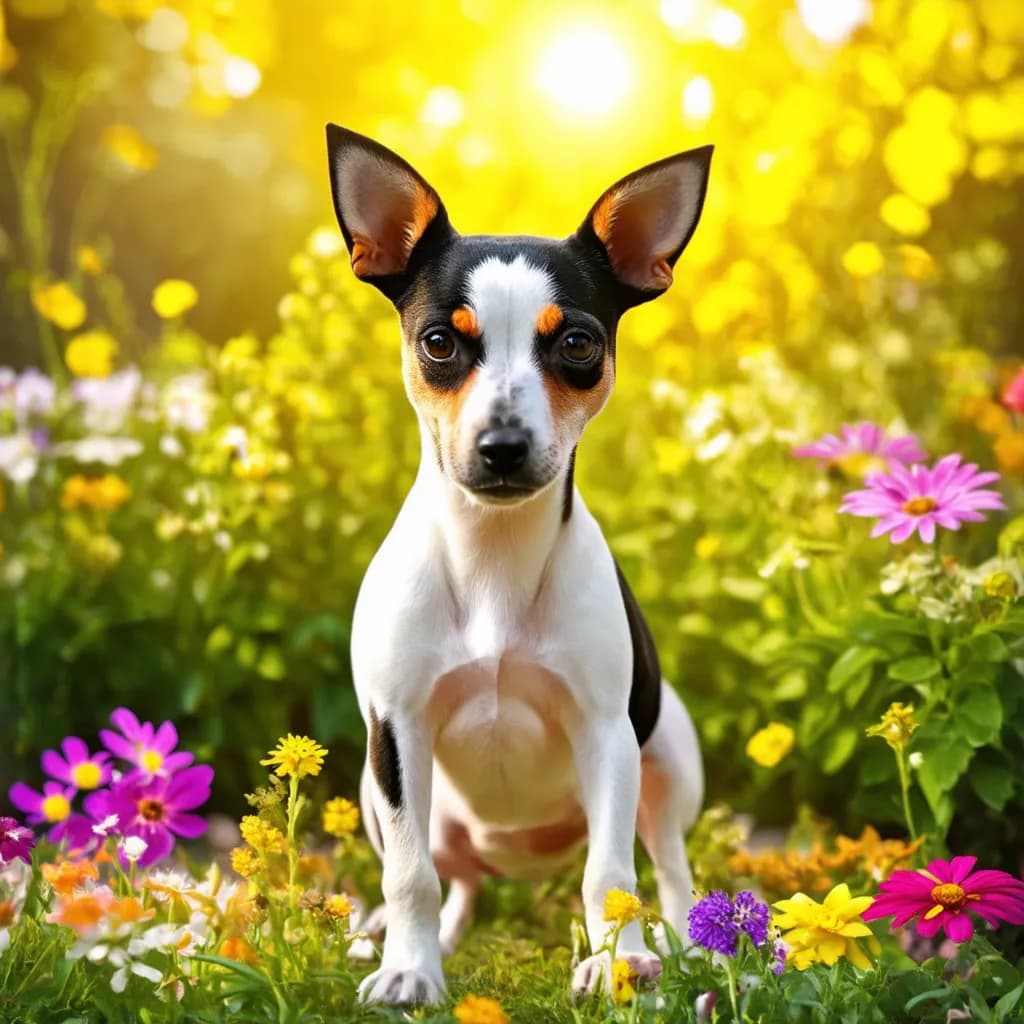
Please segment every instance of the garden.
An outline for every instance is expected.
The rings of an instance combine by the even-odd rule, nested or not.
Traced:
[[[420,4],[253,0],[0,0],[0,1021],[4,1024],[300,1024],[414,1020],[471,1024],[695,1021],[830,1024],[1024,1020],[1024,251],[1024,6],[999,0],[638,0],[634,3],[436,0]],[[468,935],[446,963],[446,1003],[398,1010],[360,1004],[356,990],[379,956],[379,938],[362,927],[380,898],[381,871],[356,800],[367,741],[349,670],[350,623],[359,583],[409,489],[421,453],[416,421],[402,387],[400,326],[389,303],[355,277],[331,208],[323,125],[330,120],[381,140],[427,175],[461,232],[570,234],[608,183],[652,160],[711,142],[716,148],[703,218],[665,296],[629,312],[619,326],[615,392],[580,444],[575,478],[649,621],[665,676],[684,698],[700,734],[707,783],[703,812],[687,837],[696,901],[683,934],[660,922],[652,867],[638,846],[638,892],[607,892],[608,991],[574,1002],[568,980],[588,948],[579,893],[583,864],[541,883],[487,879]],[[615,954],[620,931],[637,920],[662,962],[654,984]]]

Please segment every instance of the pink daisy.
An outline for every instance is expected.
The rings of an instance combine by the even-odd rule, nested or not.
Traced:
[[[918,438],[913,434],[892,438],[887,436],[883,428],[873,423],[865,421],[853,425],[845,424],[840,427],[841,438],[829,433],[818,441],[793,449],[792,455],[799,457],[819,459],[860,476],[871,470],[882,470],[892,463],[909,464],[924,461],[927,456]]]
[[[960,454],[952,454],[939,460],[932,470],[922,464],[905,467],[897,463],[892,465],[889,473],[873,473],[865,480],[866,488],[846,494],[839,511],[857,516],[879,518],[870,536],[877,537],[889,532],[893,543],[903,542],[917,530],[923,542],[932,543],[938,525],[956,531],[963,522],[985,521],[981,509],[1006,509],[998,491],[983,489],[984,485],[1000,479],[998,472],[980,472],[974,463],[961,464]]]
[[[67,839],[70,848],[80,848],[91,840],[91,821],[83,815],[73,811],[71,801],[77,791],[71,786],[62,786],[59,782],[49,781],[44,783],[42,792],[36,791],[20,781],[10,787],[9,796],[12,804],[26,815],[29,824],[45,824],[51,826],[47,835],[48,840],[55,844]]]
[[[1024,414],[1024,366],[1005,388],[1001,396],[1002,403],[1015,412]]]
[[[140,722],[134,713],[125,708],[119,708],[112,712],[110,719],[118,732],[106,729],[100,730],[100,737],[107,750],[133,764],[143,776],[172,773],[188,766],[194,761],[194,756],[186,751],[174,751],[179,738],[176,729],[170,721],[165,721],[156,729],[151,722]]]
[[[973,871],[977,857],[961,856],[948,861],[938,859],[931,862],[926,869],[895,871],[880,887],[880,894],[862,916],[866,921],[893,916],[892,927],[899,927],[915,917],[920,917],[916,926],[918,934],[925,937],[934,936],[942,927],[950,940],[959,943],[969,940],[974,932],[974,925],[968,911],[973,912],[995,928],[1002,921],[1017,925],[1024,924],[1024,882],[1005,872],[997,870]]]
[[[42,769],[52,778],[81,790],[92,790],[107,783],[111,776],[110,755],[104,751],[91,755],[85,742],[77,737],[71,736],[65,738],[60,745],[63,755],[53,750],[45,750],[41,758]]]
[[[31,830],[19,824],[16,819],[5,816],[0,816],[0,867],[18,858],[29,864],[31,858],[30,854],[35,844],[35,837]]]

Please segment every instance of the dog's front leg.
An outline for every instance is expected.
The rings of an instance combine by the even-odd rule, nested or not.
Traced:
[[[626,713],[582,721],[573,732],[574,757],[582,802],[588,826],[588,851],[582,889],[588,935],[593,951],[605,945],[612,924],[603,920],[606,893],[613,888],[633,893],[636,885],[634,843],[641,774],[640,753],[634,731]],[[634,920],[622,927],[616,946],[616,957],[626,959],[632,971],[642,978],[651,979],[660,975],[660,960],[646,949],[640,924]],[[610,985],[610,957],[607,952],[590,956],[578,966],[573,977],[573,992],[578,995],[593,991],[599,984]]]
[[[429,832],[433,747],[433,737],[422,716],[371,706],[369,717],[369,761],[372,779],[372,805],[379,824],[384,849],[382,887],[387,909],[387,925],[381,967],[363,980],[358,993],[362,1001],[392,1004],[438,1003],[445,995],[439,940],[440,883],[429,850]]]

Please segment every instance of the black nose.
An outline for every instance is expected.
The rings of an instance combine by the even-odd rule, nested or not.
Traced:
[[[528,436],[524,430],[516,427],[499,427],[484,431],[478,436],[477,446],[486,468],[504,477],[513,472],[525,462],[529,448]]]

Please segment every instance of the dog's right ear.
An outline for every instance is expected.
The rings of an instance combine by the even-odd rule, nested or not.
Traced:
[[[395,303],[408,286],[411,273],[428,253],[448,242],[456,235],[437,192],[401,157],[371,139],[333,124],[328,124],[326,130],[332,192],[335,211],[356,275],[377,287]]]

